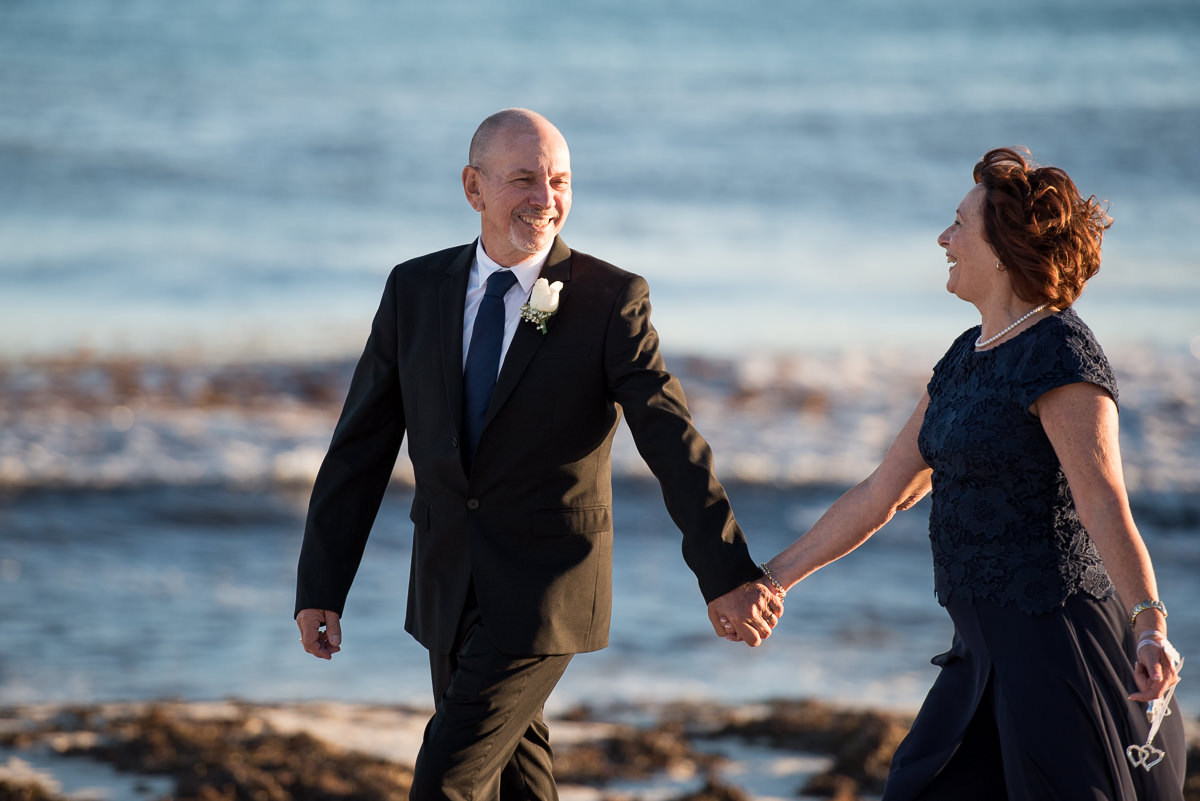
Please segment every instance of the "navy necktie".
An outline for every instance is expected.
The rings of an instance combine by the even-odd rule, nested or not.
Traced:
[[[482,431],[484,417],[490,401],[498,374],[505,322],[504,296],[516,281],[516,276],[508,269],[501,269],[492,273],[487,280],[485,294],[480,304],[473,327],[464,374],[463,439],[463,464],[469,468],[473,460]]]

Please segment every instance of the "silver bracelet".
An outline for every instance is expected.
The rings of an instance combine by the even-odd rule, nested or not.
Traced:
[[[782,585],[776,579],[769,568],[766,562],[762,562],[759,566],[762,570],[765,577],[774,588],[779,598],[782,599],[786,596],[786,591]]]
[[[1167,610],[1164,604],[1157,600],[1149,599],[1140,602],[1133,607],[1130,612],[1129,619],[1131,626],[1135,625],[1136,617],[1143,612],[1153,608],[1158,610],[1162,613],[1164,620],[1168,615]]]

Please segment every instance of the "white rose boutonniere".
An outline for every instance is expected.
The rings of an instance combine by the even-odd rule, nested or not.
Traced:
[[[547,322],[558,310],[561,290],[564,284],[559,280],[551,284],[544,278],[538,278],[533,286],[529,301],[523,305],[520,311],[522,320],[536,324],[544,336],[548,332]]]

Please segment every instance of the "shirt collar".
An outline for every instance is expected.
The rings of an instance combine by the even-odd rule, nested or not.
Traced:
[[[525,294],[528,296],[549,255],[550,247],[532,255],[527,259],[509,268],[513,273]],[[476,286],[481,286],[494,271],[501,269],[505,269],[486,254],[482,244],[482,240],[478,238],[476,246],[476,256],[472,274],[471,285]]]

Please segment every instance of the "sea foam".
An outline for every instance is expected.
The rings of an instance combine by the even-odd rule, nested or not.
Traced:
[[[209,364],[154,361],[71,359],[0,365],[0,488],[111,488],[149,485],[302,486],[312,482],[329,441],[353,367],[349,360],[304,364],[292,362]],[[729,481],[780,485],[851,485],[870,473],[918,401],[930,373],[899,354],[856,351],[838,354],[765,355],[742,360],[687,356],[668,363],[683,383],[696,424],[715,450],[718,474]],[[1113,360],[1121,388],[1121,444],[1126,480],[1131,492],[1175,499],[1200,490],[1200,363],[1190,355],[1155,351],[1118,354]],[[614,474],[620,478],[649,476],[624,425],[613,449]],[[401,484],[412,484],[412,470],[403,449],[393,477]]]

